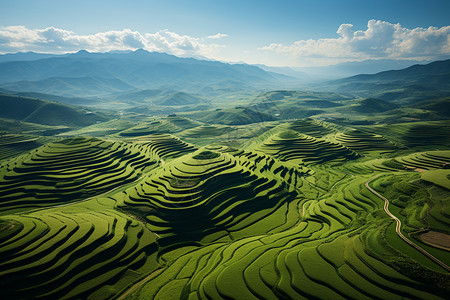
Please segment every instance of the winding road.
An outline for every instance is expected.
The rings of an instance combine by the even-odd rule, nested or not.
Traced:
[[[385,201],[384,208],[385,212],[393,219],[396,221],[396,227],[395,229],[398,236],[410,245],[425,255],[436,263],[438,264],[449,272],[450,272],[450,267],[416,244],[404,236],[401,232],[401,221],[393,214],[389,211],[389,200],[370,187],[369,184],[371,182],[380,176],[382,174],[379,174],[365,182],[365,185],[368,190],[381,199]]]

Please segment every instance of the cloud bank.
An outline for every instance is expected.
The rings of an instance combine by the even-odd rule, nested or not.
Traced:
[[[450,55],[450,26],[447,26],[439,28],[435,27],[407,29],[400,25],[378,20],[369,20],[366,30],[354,30],[353,24],[341,24],[337,31],[338,37],[334,38],[301,40],[297,41],[290,45],[285,45],[274,43],[259,49],[281,54],[285,54],[297,58],[302,58],[309,61],[336,62],[352,60],[375,59],[387,58],[398,59],[433,59],[445,56]]]
[[[30,51],[48,53],[61,53],[74,52],[83,49],[92,52],[105,52],[115,50],[133,50],[141,48],[151,51],[164,52],[180,56],[194,56],[199,55],[209,57],[214,56],[223,45],[212,42],[227,36],[226,34],[220,33],[204,38],[200,38],[182,35],[166,30],[162,30],[155,33],[142,33],[128,29],[117,31],[100,32],[92,35],[78,35],[74,32],[52,27],[41,29],[30,29],[24,26],[9,26],[7,27],[0,27],[0,53],[6,53]]]

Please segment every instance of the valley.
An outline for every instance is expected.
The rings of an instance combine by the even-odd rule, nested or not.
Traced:
[[[448,60],[409,68],[324,82],[309,89],[292,88],[292,77],[266,72],[254,66],[194,60],[138,50],[124,54],[79,52],[68,56],[45,57],[30,61],[0,63],[0,252],[0,296],[5,299],[402,299],[446,299],[450,291],[449,256],[450,226],[450,141]],[[160,62],[158,72],[144,72],[146,64],[153,67]],[[24,65],[33,71],[20,76]],[[14,81],[6,74],[14,69]]]

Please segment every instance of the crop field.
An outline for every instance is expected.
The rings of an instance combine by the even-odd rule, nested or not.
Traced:
[[[335,131],[335,126],[329,126],[332,124],[326,124],[323,122],[319,122],[315,120],[311,119],[300,119],[289,123],[287,128],[298,132],[318,138],[322,137]]]
[[[38,208],[80,200],[109,191],[120,186],[137,180],[142,172],[157,166],[156,156],[146,145],[130,144],[118,142],[108,142],[93,138],[71,138],[48,144],[4,163],[0,173],[0,200],[1,214],[12,212]]]
[[[397,147],[382,136],[374,134],[359,130],[355,130],[342,133],[336,134],[336,140],[344,145],[349,148],[357,152],[366,152],[373,151],[388,152],[393,150]]]
[[[341,161],[354,159],[358,157],[358,154],[342,145],[328,142],[322,139],[291,131],[284,131],[270,137],[255,149],[285,161],[295,160],[301,163],[322,163],[332,161]]]
[[[204,123],[182,116],[173,116],[95,125],[49,138],[32,135],[6,134],[1,149],[6,152],[8,146],[33,144],[4,156],[0,172],[0,296],[5,299],[37,298],[86,299],[405,299],[446,299],[450,291],[450,255],[445,246],[450,239],[449,177],[450,149],[433,143],[447,134],[437,129],[437,123],[397,124],[393,126],[348,126],[310,119],[275,121],[260,124]],[[275,92],[267,96],[270,101],[285,101],[303,95]]]
[[[0,135],[0,161],[5,159],[9,157],[13,157],[39,147],[51,141],[53,138],[49,138],[32,135],[14,134],[7,134],[3,135]]]
[[[2,260],[0,264],[0,271],[2,295],[7,298],[83,298],[89,295],[94,298],[108,298],[124,288],[129,280],[136,279],[157,267],[156,256],[156,236],[147,230],[143,224],[128,216],[95,203],[80,207],[76,205],[59,210],[51,209],[45,211],[30,213],[26,215],[6,216],[0,218],[2,233],[0,243]],[[115,288],[109,288],[112,283]]]

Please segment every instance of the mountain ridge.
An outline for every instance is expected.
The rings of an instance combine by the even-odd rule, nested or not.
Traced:
[[[228,64],[216,61],[199,60],[192,58],[183,58],[163,53],[147,51],[140,49],[135,51],[122,53],[92,53],[85,51],[80,51],[76,53],[39,59],[32,61],[12,61],[0,63],[0,87],[18,92],[49,92],[61,96],[79,96],[83,89],[79,88],[77,84],[71,84],[71,90],[67,88],[68,83],[63,81],[62,86],[54,82],[47,82],[51,78],[89,78],[90,84],[95,85],[98,78],[119,80],[130,86],[129,90],[136,89],[152,89],[169,88],[184,91],[199,91],[218,82],[229,80],[236,80],[244,84],[248,89],[252,89],[256,86],[263,87],[276,83],[280,84],[285,80],[293,80],[290,77],[272,72],[267,72],[256,66],[244,64]],[[106,86],[98,85],[97,89],[103,91],[117,92],[117,84],[107,84]],[[30,82],[36,82],[37,87],[29,87]],[[97,94],[90,94],[85,91],[83,96],[94,96]]]

